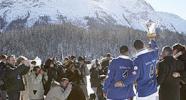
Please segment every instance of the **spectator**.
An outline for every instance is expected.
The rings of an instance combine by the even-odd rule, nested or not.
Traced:
[[[173,47],[173,54],[174,58],[179,60],[183,62],[184,64],[184,69],[185,70],[181,71],[180,75],[181,73],[181,80],[182,78],[180,93],[180,100],[186,100],[186,94],[185,96],[186,90],[186,50],[185,46],[184,46],[180,44],[175,44]]]
[[[52,87],[48,93],[45,100],[67,100],[67,98],[68,98],[70,93],[71,93],[72,88],[72,84],[68,82],[70,81],[69,80],[65,78],[63,78],[58,86],[56,83],[56,86]],[[78,100],[78,99],[79,98],[75,98],[77,99]],[[81,100],[83,99],[79,99],[80,100]]]
[[[57,73],[58,75],[57,70],[55,64],[53,60],[53,59],[50,58],[46,60],[45,65],[44,67],[47,73],[48,77],[48,79],[44,87],[45,91],[44,95],[45,94],[46,95],[50,89],[51,86],[53,82],[57,80],[58,76]]]
[[[81,77],[78,67],[77,69],[75,65],[74,63],[74,61],[73,63],[70,59],[68,63],[66,66],[67,70],[66,68],[66,72],[65,76],[69,79],[69,81],[75,84],[80,85]]]
[[[96,99],[94,100],[99,100],[98,94],[99,95],[97,90],[100,86],[101,84],[101,80],[99,74],[99,69],[98,69],[100,65],[98,62],[98,60],[96,59],[94,64],[92,66],[90,70],[90,79],[91,87],[93,90],[96,96]]]
[[[111,54],[109,53],[107,53],[105,58],[102,59],[101,64],[101,70],[100,74],[103,75],[107,75],[108,71],[108,67],[110,63],[110,62],[112,59]]]
[[[6,100],[6,93],[4,85],[4,79],[6,68],[6,57],[7,59],[6,55],[0,55],[0,100]]]
[[[29,100],[44,100],[44,87],[43,80],[47,80],[47,78],[48,78],[46,74],[40,67],[41,66],[36,66],[32,69],[34,70],[31,70],[27,76],[28,77],[29,93]]]
[[[19,100],[20,98],[20,91],[24,91],[25,89],[24,84],[22,78],[22,76],[26,74],[29,70],[29,65],[30,67],[29,61],[26,59],[25,59],[17,66],[15,66],[16,61],[15,56],[8,56],[7,58],[7,62],[5,78],[5,85],[8,96],[8,99],[11,100]]]
[[[20,100],[24,100],[28,99],[28,93],[29,95],[28,88],[28,83],[27,85],[28,82],[24,74],[22,77],[22,79],[24,84],[25,90],[20,92]],[[25,59],[28,59],[23,56],[19,56],[16,61],[16,66],[22,65],[21,64]],[[30,67],[31,67],[31,66],[30,65]],[[27,75],[27,74],[26,73],[26,75]]]
[[[82,89],[79,85],[73,84],[72,85],[72,89],[70,94],[67,99],[68,100],[86,100],[85,94],[84,93]]]
[[[82,89],[85,95],[86,99],[87,100],[88,100],[89,96],[88,98],[87,84],[87,76],[89,75],[89,71],[85,62],[85,58],[81,57],[78,58],[79,65],[78,66],[80,67],[78,67],[80,71],[81,74],[79,75],[81,75],[80,86]]]
[[[57,61],[55,65],[57,68],[56,67],[57,71],[57,80],[55,81],[60,82],[62,76],[63,78],[65,74],[65,69],[63,65],[60,61]]]
[[[69,57],[69,61],[70,60],[74,63],[76,63],[76,57],[73,55]]]
[[[182,62],[178,60],[176,60],[174,59],[172,54],[173,52],[171,48],[169,47],[164,47],[162,51],[162,54],[163,60],[159,62],[158,67],[158,84],[160,85],[159,96],[159,100],[180,100],[180,82],[181,82],[179,78],[176,78],[179,76],[181,75],[176,76],[178,75],[175,76],[175,72],[178,72],[183,70],[184,68],[184,66]]]

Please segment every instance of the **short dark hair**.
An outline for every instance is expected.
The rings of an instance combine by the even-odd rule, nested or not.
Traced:
[[[172,48],[174,49],[172,50],[177,50],[179,53],[180,51],[185,52],[186,50],[186,48],[181,44],[178,43],[174,44]]]
[[[127,52],[128,52],[128,47],[124,45],[120,47],[120,53],[123,54]]]
[[[167,46],[166,46],[164,47],[163,48],[163,52],[166,52],[167,54],[167,56],[171,56],[173,53],[173,51],[171,47]]]
[[[70,56],[70,60],[72,60],[76,58],[76,56],[72,55]]]
[[[135,40],[134,43],[134,45],[133,45],[136,50],[139,50],[144,48],[144,44],[142,40]]]
[[[19,56],[17,59],[17,63],[18,65],[23,61],[27,59],[27,58],[23,56]]]
[[[79,56],[78,59],[78,61],[85,61],[85,58],[81,56]]]
[[[111,57],[111,53],[107,53],[106,56],[107,57]]]

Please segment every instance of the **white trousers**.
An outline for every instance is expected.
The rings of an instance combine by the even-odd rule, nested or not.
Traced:
[[[158,96],[157,93],[155,93],[146,97],[136,97],[136,100],[158,100]]]

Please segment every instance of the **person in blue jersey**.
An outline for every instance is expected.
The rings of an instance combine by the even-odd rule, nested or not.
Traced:
[[[135,57],[133,63],[134,61],[134,66],[137,66],[139,69],[138,73],[138,77],[136,81],[137,85],[137,91],[138,97],[137,95],[137,100],[156,100],[157,87],[156,70],[156,65],[158,57],[158,48],[156,44],[155,40],[150,40],[149,47],[151,48],[145,48],[143,41],[139,40],[136,40],[134,43],[134,48],[136,49],[137,53]]]
[[[135,95],[133,89],[133,85],[135,78],[137,72],[136,72],[138,68],[134,68],[133,63],[133,61],[129,58],[128,54],[129,54],[128,48],[127,46],[124,46],[120,47],[120,53],[121,55],[119,57],[112,60],[109,66],[108,75],[104,83],[104,88],[103,90],[105,95],[107,99],[108,100],[127,100]]]

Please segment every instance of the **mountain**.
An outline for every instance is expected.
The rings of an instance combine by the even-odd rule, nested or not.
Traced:
[[[161,29],[166,29],[175,32],[186,33],[186,21],[180,17],[176,15],[163,12],[158,12],[153,9],[151,5],[144,0],[0,0],[0,29],[5,30],[13,26],[26,27],[30,27],[38,23],[57,23],[55,24],[61,23],[65,21],[69,21],[79,26],[87,27],[88,18],[93,18],[102,23],[108,23],[121,25],[135,29],[145,31],[147,30],[146,26],[146,22],[150,20],[156,22]]]

